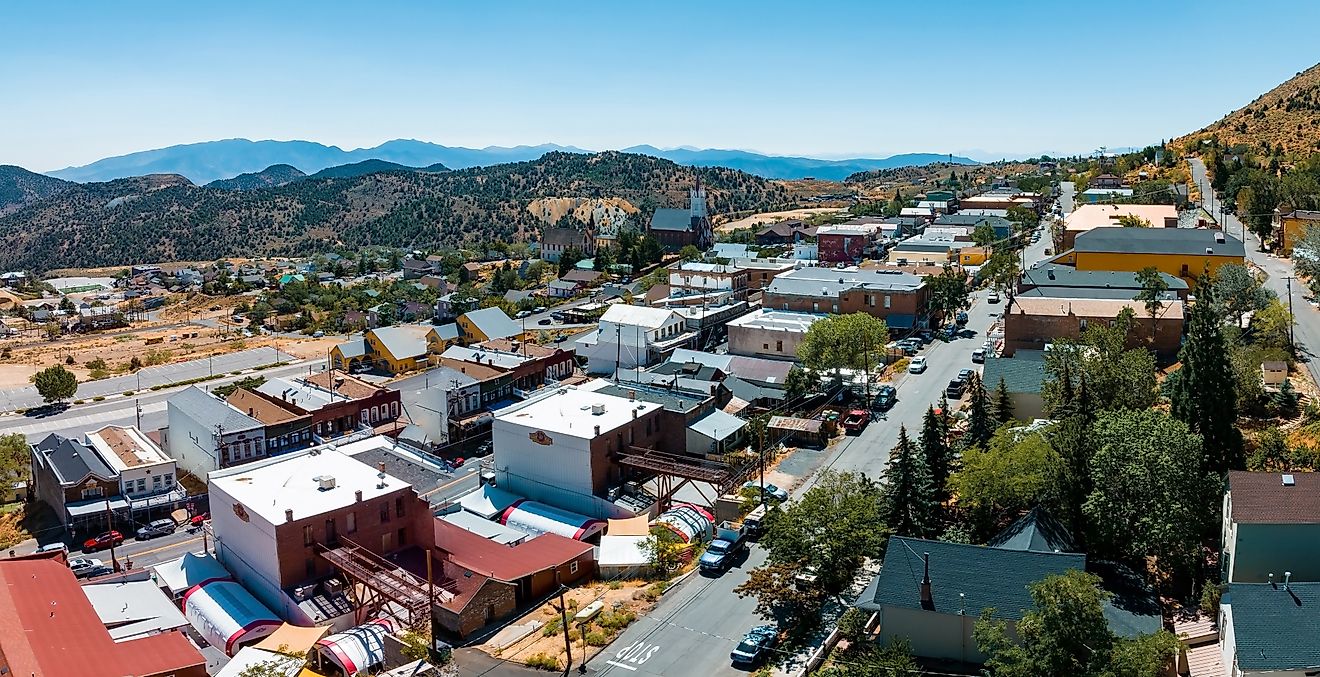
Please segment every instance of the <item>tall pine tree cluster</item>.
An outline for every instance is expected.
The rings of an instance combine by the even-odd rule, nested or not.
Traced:
[[[1224,319],[1216,302],[1214,288],[1209,275],[1203,275],[1196,287],[1196,301],[1188,316],[1188,335],[1179,353],[1181,365],[1171,392],[1171,413],[1204,439],[1205,469],[1222,474],[1231,469],[1243,469],[1245,465],[1242,435],[1236,426],[1238,416],[1235,378],[1223,329]]]

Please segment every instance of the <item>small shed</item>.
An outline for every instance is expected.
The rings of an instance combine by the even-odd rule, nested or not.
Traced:
[[[785,443],[797,446],[822,447],[826,445],[833,430],[833,425],[826,421],[822,420],[782,416],[772,416],[766,429],[774,435],[783,438]]]
[[[1287,363],[1283,361],[1264,361],[1261,366],[1261,375],[1262,383],[1265,388],[1281,388],[1287,379],[1288,370]]]

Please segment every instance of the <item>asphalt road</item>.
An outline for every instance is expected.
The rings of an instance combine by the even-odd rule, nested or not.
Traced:
[[[1062,212],[1066,215],[1071,213],[1074,209],[1075,189],[1075,185],[1071,182],[1064,181],[1059,183],[1060,191],[1059,202]]]
[[[763,562],[766,554],[754,544],[747,560],[714,580],[695,573],[667,596],[651,613],[637,621],[588,665],[590,671],[603,675],[741,675],[747,672],[731,666],[728,654],[750,627],[765,622],[756,617],[754,599],[741,599],[732,591],[748,578],[746,572]],[[967,327],[976,331],[976,338],[962,338],[946,343],[935,341],[920,352],[930,363],[924,374],[904,374],[895,381],[899,399],[881,419],[872,422],[859,436],[846,438],[827,451],[822,467],[861,472],[872,477],[882,477],[901,426],[906,426],[911,437],[917,437],[927,406],[938,403],[949,381],[963,368],[981,368],[970,361],[972,351],[983,346],[991,321],[1002,312],[1003,303],[991,304],[985,300],[986,292],[976,292]],[[1026,259],[1029,265],[1043,259],[1047,236],[1027,248]],[[792,492],[797,497],[810,488],[818,474],[814,474]],[[950,406],[958,407],[962,401],[950,401]]]
[[[233,372],[279,361],[295,361],[299,359],[270,347],[250,349],[218,356],[208,359],[199,359],[142,369],[132,374],[79,383],[75,398],[80,399],[120,394],[127,391],[138,391],[159,385],[208,376],[214,373]],[[33,385],[20,388],[0,390],[0,411],[12,411],[40,406],[44,402]]]
[[[1313,380],[1320,383],[1320,363],[1316,359],[1316,351],[1320,349],[1320,312],[1306,297],[1307,287],[1295,279],[1290,286],[1287,278],[1295,276],[1292,260],[1261,251],[1261,242],[1257,236],[1243,228],[1242,222],[1229,212],[1222,216],[1224,231],[1229,238],[1241,239],[1245,233],[1245,247],[1247,260],[1266,273],[1267,277],[1264,286],[1272,290],[1287,305],[1290,301],[1294,317],[1294,337],[1299,361],[1304,365]],[[1189,160],[1192,172],[1192,180],[1201,187],[1203,207],[1209,212],[1218,216],[1221,205],[1218,198],[1211,189],[1204,164],[1199,159],[1193,158]]]
[[[34,442],[53,432],[69,437],[81,437],[85,432],[107,425],[136,425],[135,404],[142,407],[141,430],[154,431],[166,425],[166,400],[183,387],[146,392],[134,397],[113,397],[103,402],[72,405],[61,413],[44,416],[15,414],[0,416],[0,434],[17,433],[26,435],[30,441]],[[295,375],[306,372],[309,367],[320,370],[324,366],[314,362],[310,364],[301,362],[237,376],[231,376],[202,383],[197,386],[207,389],[254,374],[270,377]],[[260,349],[269,360],[270,349]]]

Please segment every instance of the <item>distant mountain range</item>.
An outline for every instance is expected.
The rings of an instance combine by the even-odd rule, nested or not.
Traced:
[[[470,148],[450,147],[423,141],[398,139],[371,148],[348,150],[309,141],[253,141],[241,138],[173,146],[102,159],[87,165],[48,172],[49,176],[74,182],[97,182],[153,174],[179,174],[199,185],[263,172],[275,165],[286,165],[306,175],[314,175],[321,170],[374,160],[397,164],[404,168],[430,168],[436,165],[452,170],[534,160],[551,151],[590,153],[579,148],[547,144],[532,146]],[[801,157],[770,156],[745,151],[709,149],[661,149],[645,145],[628,148],[622,152],[645,154],[688,166],[709,167],[721,166],[772,179],[799,179],[808,177],[838,181],[856,172],[941,162],[977,164],[967,157],[924,153],[897,155],[880,159],[825,160]]]

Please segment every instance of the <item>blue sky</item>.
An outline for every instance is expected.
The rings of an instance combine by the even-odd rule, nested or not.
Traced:
[[[1228,2],[803,2],[370,2],[173,2],[27,3],[5,6],[0,32],[0,162],[45,171],[137,150],[222,138],[307,139],[353,149],[400,137],[469,146],[557,143],[595,149],[636,145],[717,147],[828,157],[920,152],[961,153],[981,159],[1145,144],[1201,127],[1320,60],[1320,43],[1287,37],[1286,26],[1314,26],[1320,18],[1320,3]]]

